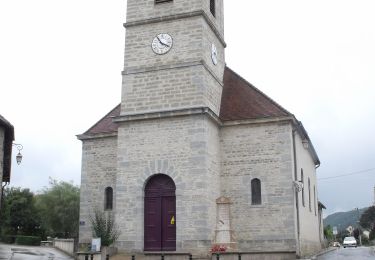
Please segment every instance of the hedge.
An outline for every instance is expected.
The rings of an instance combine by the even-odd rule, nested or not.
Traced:
[[[30,245],[39,246],[41,243],[41,237],[35,236],[20,236],[20,235],[16,237],[15,243],[19,245]]]
[[[13,244],[15,242],[16,236],[10,235],[4,235],[0,237],[0,241],[7,244]]]

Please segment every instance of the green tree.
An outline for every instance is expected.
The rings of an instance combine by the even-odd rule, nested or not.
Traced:
[[[370,207],[361,215],[360,220],[360,224],[363,228],[371,230],[375,227],[375,206],[371,206],[373,207]]]
[[[34,194],[28,189],[15,188],[13,187],[5,189],[2,208],[1,211],[1,230],[4,235],[20,235],[18,234],[27,235],[39,235],[41,231],[40,228],[41,220],[35,207]]]
[[[324,235],[327,239],[329,241],[333,240],[334,236],[333,234],[333,230],[331,226],[329,225],[325,227],[324,230]]]
[[[78,237],[79,213],[79,200],[80,192],[79,187],[67,182],[60,182],[50,179],[50,187],[44,189],[41,194],[36,196],[36,206],[42,218],[42,226],[46,231],[46,235],[54,236],[64,238]]]

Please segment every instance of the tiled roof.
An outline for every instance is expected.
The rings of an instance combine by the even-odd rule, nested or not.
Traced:
[[[227,67],[224,73],[224,84],[221,103],[220,118],[223,121],[235,120],[252,119],[286,116],[292,115],[290,113],[275,102],[236,73]]]
[[[119,116],[120,114],[120,108],[121,108],[120,104],[119,104],[93,126],[83,134],[85,135],[102,134],[116,132],[118,127],[117,124],[113,123],[113,117]]]
[[[287,111],[263,93],[226,66],[224,74],[224,85],[223,89],[220,113],[220,118],[223,121],[266,118],[286,116],[292,115]],[[113,123],[113,117],[120,116],[120,105],[118,105],[100,120],[92,127],[83,134],[86,135],[91,135],[117,132],[117,124]]]

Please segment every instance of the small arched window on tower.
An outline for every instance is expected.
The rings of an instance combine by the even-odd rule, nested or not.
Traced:
[[[107,210],[112,210],[113,208],[113,191],[112,187],[108,187],[106,188],[105,189],[105,199],[104,203],[105,201],[104,209]]]
[[[251,180],[251,201],[252,205],[259,205],[262,203],[261,194],[261,182],[259,179],[255,178]]]
[[[167,2],[171,2],[174,0],[155,0],[155,4],[157,4]]]
[[[217,0],[210,0],[210,11],[215,18],[216,9],[215,6],[215,1]]]

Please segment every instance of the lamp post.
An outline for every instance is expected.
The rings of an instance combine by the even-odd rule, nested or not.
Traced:
[[[21,153],[20,152],[23,148],[24,147],[20,144],[13,143],[12,145],[16,147],[18,151],[18,154],[16,156],[16,161],[18,165],[21,163],[23,157]]]

